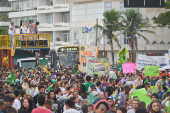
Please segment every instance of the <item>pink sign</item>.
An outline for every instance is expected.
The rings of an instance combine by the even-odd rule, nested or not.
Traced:
[[[132,73],[136,73],[136,69],[137,67],[135,63],[128,62],[130,63],[126,63],[122,65],[124,75],[125,74]]]

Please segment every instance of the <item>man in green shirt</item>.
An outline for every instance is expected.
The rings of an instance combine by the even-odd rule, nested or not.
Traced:
[[[88,92],[89,88],[94,84],[91,82],[91,77],[89,76],[86,77],[86,82],[82,85],[84,85],[84,88],[85,92]]]

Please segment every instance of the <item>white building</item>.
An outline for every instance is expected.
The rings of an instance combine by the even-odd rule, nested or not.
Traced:
[[[51,41],[55,42],[53,44],[54,46],[56,41],[60,40],[63,41],[67,41],[69,40],[70,32],[70,10],[68,0],[8,0],[11,1],[11,5],[13,9],[14,12],[10,12],[9,14],[9,18],[17,25],[20,25],[20,21],[28,22],[30,20],[34,22],[38,21],[39,23],[40,21],[39,30],[40,32],[44,32],[49,33],[53,36],[53,40]]]
[[[9,2],[6,0],[1,0],[0,3],[0,27],[5,27],[5,28],[9,25],[9,21],[10,21],[8,17],[8,13],[11,9]]]
[[[74,43],[80,43],[78,44],[83,45],[90,46],[95,45],[96,37],[96,29],[95,31],[94,26],[96,23],[97,18],[99,22],[97,23],[102,24],[103,13],[108,10],[114,9],[120,11],[124,11],[128,8],[124,8],[124,0],[73,0],[71,11],[71,18],[72,32],[71,30],[72,38]],[[138,52],[147,54],[158,55],[162,55],[166,53],[170,47],[170,40],[169,36],[170,32],[170,29],[166,28],[162,28],[154,27],[156,28],[151,28],[149,29],[155,32],[154,34],[149,34],[145,33],[144,35],[151,41],[148,45],[141,37],[138,41]],[[161,8],[138,8],[139,12],[145,17],[149,18],[149,19],[152,24],[152,18],[159,15],[159,13],[163,12],[167,9]],[[98,46],[101,50],[105,50],[110,51],[110,48],[108,44],[107,40],[103,40],[101,33],[98,32],[97,38],[98,37],[99,38],[98,42]],[[122,35],[123,36],[119,36],[119,41],[122,46],[122,47],[126,47],[130,49],[128,45],[124,43],[124,38],[126,38]],[[116,52],[121,49],[120,48],[119,49],[116,43],[114,43],[114,51]],[[90,31],[84,33],[83,30],[84,28],[89,29],[90,29]],[[117,58],[117,57],[116,53],[115,56],[115,62]],[[91,28],[93,29],[91,31],[90,27]]]
[[[15,24],[19,25],[20,20],[29,21],[27,20],[40,21],[39,31],[44,32],[51,33],[53,37],[53,46],[57,46],[55,42],[60,40],[70,42],[76,44],[87,46],[94,46],[96,42],[96,37],[98,37],[98,43],[100,50],[105,50],[110,51],[110,48],[108,44],[107,40],[105,40],[100,32],[96,32],[93,26],[97,23],[97,19],[99,24],[102,24],[103,14],[106,11],[113,9],[117,10],[122,11],[126,10],[128,8],[124,8],[124,0],[8,0],[11,1],[11,4],[14,12],[9,13],[9,16]],[[138,46],[139,52],[160,55],[164,54],[170,47],[170,39],[169,37],[170,29],[166,28],[150,28],[150,30],[155,31],[155,34],[146,34],[145,32],[146,37],[149,37],[150,43],[147,45],[143,39],[138,39]],[[146,17],[152,21],[153,16],[158,16],[160,12],[164,12],[166,9],[156,8],[140,8],[139,11]],[[127,44],[124,43],[124,37],[123,35],[119,37],[120,44],[121,42],[122,47],[126,47],[129,48]],[[114,42],[114,49],[116,53],[120,49]]]

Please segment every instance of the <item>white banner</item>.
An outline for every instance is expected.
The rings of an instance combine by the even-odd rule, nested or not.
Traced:
[[[139,54],[137,56],[136,62],[138,71],[139,70],[140,70],[144,68],[144,66],[149,65],[154,65],[162,67],[163,66],[169,65],[169,60],[168,56],[150,56]]]

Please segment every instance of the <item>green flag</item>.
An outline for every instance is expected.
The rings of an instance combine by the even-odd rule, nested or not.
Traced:
[[[118,55],[119,57],[118,62],[121,64],[125,63],[127,61],[128,49],[127,48],[123,48],[123,49],[119,51]]]
[[[16,79],[16,75],[14,73],[10,73],[7,78],[7,80],[6,80],[8,84],[14,84]]]
[[[144,75],[147,76],[159,76],[160,72],[159,70],[159,66],[145,66],[144,69]]]

